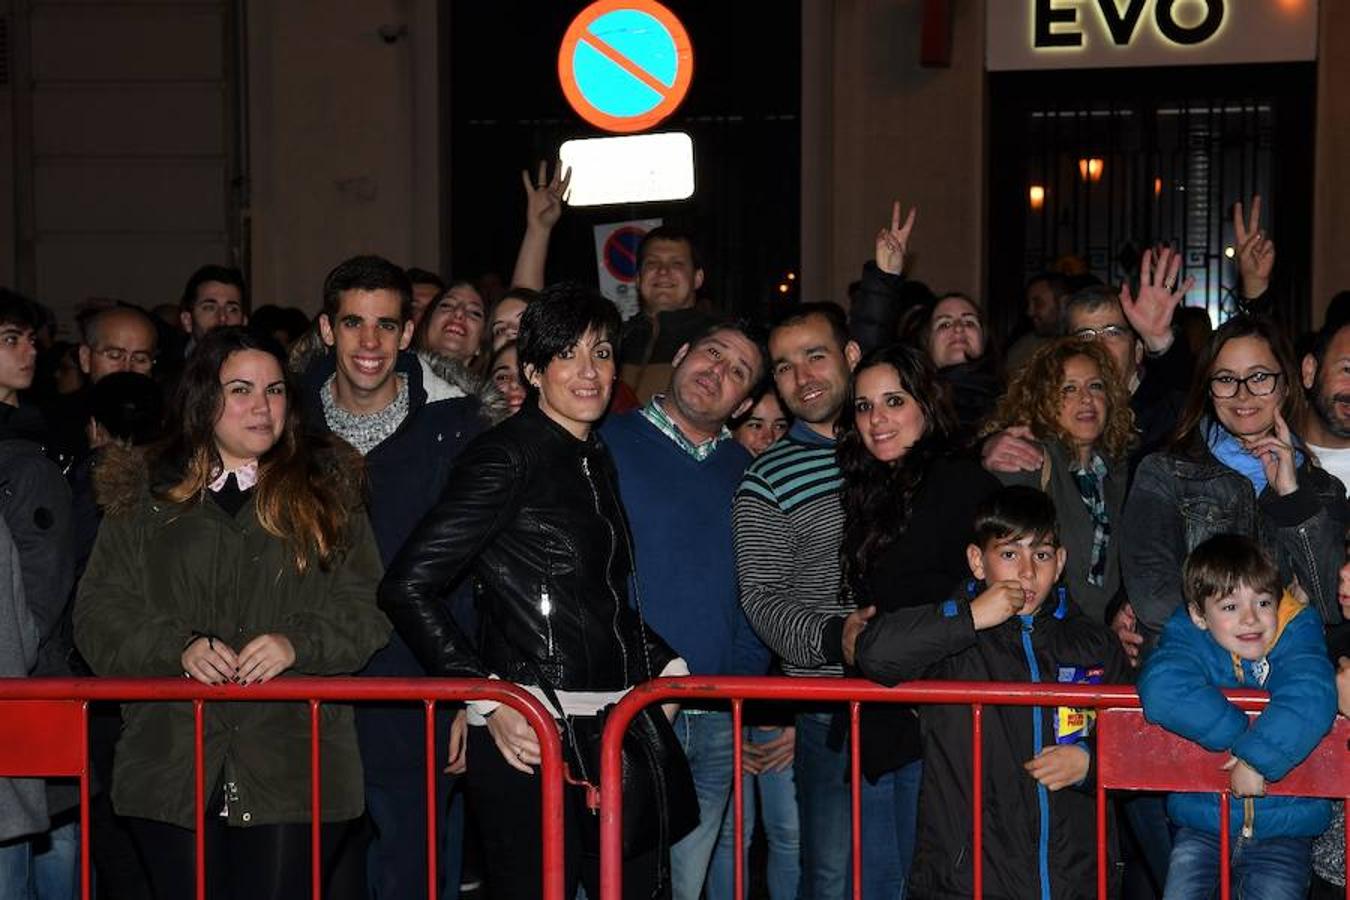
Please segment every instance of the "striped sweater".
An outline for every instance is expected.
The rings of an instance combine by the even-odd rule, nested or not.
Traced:
[[[787,436],[762,454],[748,469],[733,502],[733,525],[737,570],[742,605],[756,633],[780,657],[785,675],[842,676],[840,637],[843,618],[854,609],[841,601],[839,554],[844,518],[840,495],[843,481],[835,456],[835,444],[798,421]]]

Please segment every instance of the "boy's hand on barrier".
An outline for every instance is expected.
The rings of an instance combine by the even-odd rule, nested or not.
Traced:
[[[1025,598],[1021,585],[1015,581],[1001,581],[991,585],[972,602],[970,608],[974,626],[977,631],[991,628],[1003,623],[1022,609]]]
[[[1230,757],[1223,767],[1226,770],[1231,770],[1231,790],[1234,795],[1240,797],[1259,797],[1265,795],[1265,779],[1261,774],[1243,761],[1236,757]]]
[[[1350,657],[1343,657],[1339,658],[1337,677],[1338,705],[1340,713],[1345,716],[1350,716]]]
[[[466,709],[461,709],[456,714],[451,724],[448,746],[448,764],[443,770],[443,774],[463,774],[467,767],[467,713]]]
[[[238,664],[238,659],[232,649],[222,641],[210,636],[203,635],[188,645],[182,652],[180,661],[185,674],[202,683],[210,685],[227,683],[235,681]]]
[[[1050,791],[1057,791],[1063,788],[1080,783],[1087,775],[1090,765],[1090,758],[1087,750],[1077,745],[1067,744],[1045,748],[1023,766],[1029,774]]]
[[[506,762],[514,768],[527,774],[535,774],[532,766],[541,764],[541,752],[537,737],[523,715],[504,704],[497,707],[486,720],[488,730]]]

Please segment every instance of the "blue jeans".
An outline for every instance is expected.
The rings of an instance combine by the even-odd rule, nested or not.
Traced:
[[[1311,838],[1273,838],[1259,839],[1234,838],[1230,843],[1231,884],[1233,900],[1305,900],[1311,879]],[[1218,896],[1220,859],[1218,834],[1181,826],[1174,837],[1164,900],[1207,900]]]
[[[834,713],[804,713],[797,716],[794,773],[800,819],[802,862],[798,900],[844,900],[850,864],[851,829],[851,797],[847,778],[849,757],[847,746],[836,750],[827,745]]]
[[[771,900],[796,900],[800,875],[800,848],[799,819],[793,768],[746,777],[743,781],[743,869],[747,887],[749,882],[749,848],[756,821],[756,791],[763,811],[761,822],[767,845],[767,885]],[[734,896],[734,870],[735,838],[734,805],[729,803],[713,858],[707,886],[707,900],[731,900]],[[781,737],[782,729],[745,728],[745,740],[749,743],[767,743]]]
[[[700,820],[695,829],[671,847],[672,900],[698,900],[702,894],[719,831],[732,789],[734,747],[730,712],[681,711],[672,724],[689,761],[699,805]]]
[[[367,852],[367,877],[372,900],[394,900],[405,897],[425,898],[426,894],[426,872],[425,787],[423,783],[393,784],[371,781],[365,785],[367,811],[375,831]],[[439,893],[441,900],[458,900],[461,877],[464,836],[464,803],[462,790],[446,789],[446,778],[438,779],[438,809],[442,812],[438,828],[442,836],[438,859],[442,882]]]
[[[863,779],[860,790],[863,897],[869,900],[903,900],[909,871],[915,848],[919,791],[922,771],[922,761],[914,761],[898,769],[883,774],[874,785]],[[850,868],[849,889],[851,893],[852,872]]]
[[[74,900],[79,894],[80,833],[77,819],[43,834],[31,836],[0,845],[0,900]]]

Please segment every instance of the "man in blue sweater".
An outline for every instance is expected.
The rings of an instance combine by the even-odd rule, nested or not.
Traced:
[[[693,675],[763,675],[770,655],[751,630],[739,603],[731,523],[732,499],[751,457],[731,436],[724,422],[748,408],[751,389],[764,373],[764,354],[757,341],[739,324],[715,324],[678,350],[667,389],[638,410],[611,418],[600,431],[616,463],[621,496],[630,519],[636,563],[636,596],[647,623],[686,660]],[[728,711],[685,708],[674,723],[690,762],[700,803],[700,825],[672,848],[673,900],[696,900],[701,894],[732,787],[733,728]]]

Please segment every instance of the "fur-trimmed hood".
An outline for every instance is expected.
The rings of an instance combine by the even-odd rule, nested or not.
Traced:
[[[507,399],[491,380],[475,374],[457,360],[428,351],[421,351],[417,354],[423,365],[424,381],[428,394],[428,403],[433,399],[431,385],[439,380],[452,391],[462,392],[448,394],[448,396],[474,396],[479,400],[481,417],[490,425],[496,425],[511,415]]]

